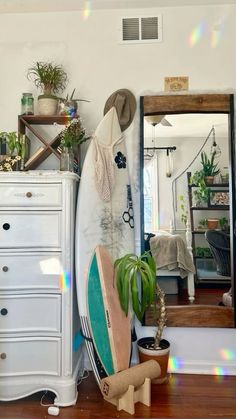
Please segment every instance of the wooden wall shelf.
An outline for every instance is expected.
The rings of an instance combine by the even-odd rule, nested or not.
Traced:
[[[54,154],[60,160],[60,153],[57,149],[60,143],[59,134],[51,140],[47,141],[37,130],[34,126],[41,125],[52,125],[55,123],[59,125],[65,125],[72,119],[67,116],[62,116],[56,115],[52,116],[32,115],[18,115],[18,132],[22,134],[26,134],[27,128],[37,139],[41,143],[39,148],[29,159],[25,166],[25,170],[36,169],[50,154]]]

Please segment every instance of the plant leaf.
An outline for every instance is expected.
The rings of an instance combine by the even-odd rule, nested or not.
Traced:
[[[142,316],[143,318],[142,311],[140,305],[138,288],[137,283],[137,275],[136,277],[137,271],[136,272],[135,270],[131,276],[131,293],[133,310],[139,321],[142,321]]]

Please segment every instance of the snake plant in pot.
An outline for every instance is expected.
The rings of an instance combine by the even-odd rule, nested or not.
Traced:
[[[214,177],[220,173],[220,169],[218,167],[218,162],[215,162],[216,154],[217,153],[214,151],[209,159],[205,151],[201,152],[201,161],[202,169],[205,181],[208,184],[213,184],[214,180]]]
[[[161,370],[161,376],[153,382],[157,383],[161,383],[165,381],[167,377],[167,371],[170,345],[168,341],[162,338],[162,333],[166,323],[167,315],[166,317],[165,295],[156,281],[156,266],[155,261],[149,252],[145,252],[140,256],[129,254],[125,255],[115,261],[116,283],[120,303],[122,308],[127,316],[130,310],[141,322],[147,309],[151,307],[153,309],[153,313],[157,326],[155,337],[145,337],[138,340],[138,345],[140,362],[144,362],[150,359],[154,359],[160,364]]]

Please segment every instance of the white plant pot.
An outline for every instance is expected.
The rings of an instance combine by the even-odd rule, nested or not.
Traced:
[[[48,116],[52,115],[56,115],[58,111],[58,101],[57,99],[49,98],[44,98],[40,97],[42,98],[38,98],[38,114],[40,115],[44,115]]]

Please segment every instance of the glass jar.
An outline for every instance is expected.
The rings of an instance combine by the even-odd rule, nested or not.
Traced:
[[[24,115],[34,115],[34,99],[32,95],[32,93],[24,93],[22,94],[21,103],[21,114]]]
[[[62,150],[61,154],[60,163],[60,170],[63,171],[69,171],[73,172],[74,170],[74,155],[73,151],[71,147],[64,147]]]

